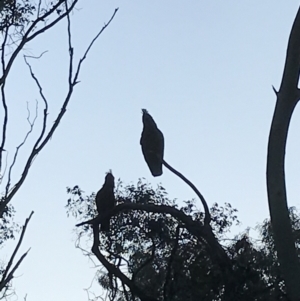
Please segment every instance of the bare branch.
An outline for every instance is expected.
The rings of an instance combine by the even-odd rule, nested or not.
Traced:
[[[68,37],[69,55],[69,75],[68,77],[69,87],[72,87],[73,68],[73,58],[74,50],[72,46],[71,25],[70,18],[70,17],[71,16],[67,15],[67,29]],[[65,2],[66,10],[68,7],[68,1],[66,0]]]
[[[8,108],[6,103],[5,90],[5,81],[3,81],[3,83],[1,87],[1,91],[2,103],[4,111],[4,117],[2,129],[2,139],[0,147],[0,171],[1,173],[2,165],[2,152],[4,149],[5,144],[6,140],[6,136],[8,117]],[[8,33],[8,27],[5,31],[5,33],[2,45],[2,50],[1,59],[2,71],[4,74],[6,66],[5,65],[5,45],[7,41]]]
[[[1,202],[0,209],[0,218],[4,211],[6,206],[10,201],[19,189],[23,183],[29,171],[31,164],[33,160],[44,147],[48,142],[54,133],[66,111],[69,102],[73,93],[74,87],[77,83],[77,79],[79,74],[81,65],[95,41],[97,40],[100,35],[107,27],[110,23],[114,17],[118,9],[116,9],[108,23],[104,25],[100,31],[92,41],[87,48],[84,54],[83,58],[81,58],[77,66],[77,70],[71,85],[69,85],[69,90],[61,108],[61,110],[53,124],[47,135],[43,138],[46,126],[46,118],[47,112],[45,108],[44,113],[44,123],[41,135],[40,136],[35,144],[31,153],[26,163],[21,176],[19,180],[14,186],[9,194],[5,198],[3,202]],[[70,56],[70,62],[69,73],[73,69],[72,64],[72,56]],[[71,7],[70,6],[69,11],[73,10],[73,4],[78,1],[75,0]],[[58,2],[60,3],[66,0],[62,0]],[[46,100],[42,97],[44,101]],[[0,82],[1,85],[1,79]],[[40,93],[41,95],[41,89]]]
[[[278,95],[278,92],[272,84],[272,88],[276,96]]]
[[[4,279],[4,281],[0,283],[0,292],[13,278],[14,273],[18,268],[27,255],[30,250],[30,249],[22,255],[16,264],[8,275],[6,279]]]
[[[2,173],[0,173],[0,186],[2,183],[3,178],[6,173],[7,168],[8,164],[8,152],[6,152],[5,165],[4,169]]]
[[[88,47],[84,55],[80,60],[78,66],[73,80],[73,84],[76,84],[77,82],[78,77],[81,67],[81,66],[83,62],[86,58],[90,50],[95,42],[105,29],[107,28],[114,18],[119,8],[116,8],[111,18],[110,19],[107,24],[105,24],[99,32],[92,41]]]
[[[26,55],[22,56],[24,57],[25,60],[25,58],[40,59],[44,54],[48,52],[48,50],[44,51],[38,56],[34,56]]]
[[[2,290],[13,277],[14,272],[15,272],[23,260],[26,256],[28,254],[29,250],[25,253],[24,253],[9,273],[9,271],[13,264],[14,259],[22,243],[27,227],[28,224],[34,212],[32,211],[29,216],[25,221],[25,224],[23,225],[21,234],[19,240],[13,253],[2,276],[0,283],[0,291]]]
[[[27,109],[28,113],[27,120],[30,127],[25,136],[23,140],[16,148],[16,150],[14,156],[13,161],[9,168],[7,185],[6,186],[6,191],[5,195],[7,195],[10,187],[12,170],[14,165],[15,165],[19,151],[25,143],[26,143],[27,139],[32,132],[38,115],[38,102],[36,102],[36,110],[35,115],[32,122],[31,120],[30,122],[30,111],[27,102]]]
[[[13,63],[20,51],[22,50],[26,43],[33,39],[36,36],[40,34],[46,30],[45,27],[40,30],[36,31],[33,35],[29,37],[30,33],[35,29],[38,24],[39,23],[43,21],[47,18],[53,13],[63,4],[65,0],[60,0],[53,6],[54,7],[38,18],[34,21],[33,21],[31,25],[25,33],[20,43],[15,50],[11,56],[9,60],[1,78],[0,79],[0,85],[2,85],[7,77]],[[64,17],[67,15],[65,14],[70,12],[66,12],[63,14],[54,21],[47,26],[47,29],[52,27],[54,25]],[[79,0],[75,0],[74,2],[74,6],[70,6],[73,8],[77,2]]]
[[[191,182],[183,175],[171,166],[165,161],[163,159],[163,162],[164,166],[168,168],[169,170],[175,174],[180,178],[188,185],[190,186],[200,199],[204,208],[205,214],[204,223],[205,225],[209,225],[211,220],[211,218],[208,206],[206,201],[203,196],[192,182]]]
[[[46,98],[43,92],[43,89],[38,79],[33,72],[31,65],[28,62],[26,56],[24,56],[24,60],[28,67],[30,71],[31,76],[35,82],[39,90],[40,95],[44,102],[45,107],[44,110],[43,122],[42,129],[40,135],[36,141],[32,152],[34,151],[42,139],[46,130],[47,121],[48,111],[48,103]]]

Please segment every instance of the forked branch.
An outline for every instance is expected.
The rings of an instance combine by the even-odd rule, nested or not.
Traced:
[[[34,212],[32,211],[28,218],[25,221],[24,225],[23,225],[21,234],[19,240],[11,257],[2,276],[0,283],[0,291],[4,288],[5,288],[8,283],[13,279],[14,273],[27,255],[30,249],[22,255],[15,265],[11,270],[14,260],[23,241],[24,236],[29,222]]]

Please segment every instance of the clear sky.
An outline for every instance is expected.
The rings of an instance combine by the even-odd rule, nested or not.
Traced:
[[[112,14],[115,8],[120,7],[116,17],[94,46],[84,65],[69,108],[55,135],[35,161],[24,185],[12,202],[17,211],[16,221],[22,223],[31,211],[35,211],[22,246],[24,252],[31,246],[30,253],[17,272],[14,283],[20,301],[28,293],[27,301],[88,300],[83,289],[89,286],[95,271],[89,261],[74,246],[74,219],[66,217],[65,207],[67,199],[66,186],[78,185],[88,194],[99,189],[103,183],[105,172],[112,168],[115,178],[121,178],[125,183],[136,182],[142,176],[153,184],[162,183],[171,197],[180,201],[196,197],[192,190],[167,170],[158,178],[152,177],[143,158],[139,143],[142,128],[141,108],[146,108],[154,118],[165,137],[165,160],[189,178],[202,192],[209,204],[229,202],[239,210],[238,216],[242,223],[232,234],[242,231],[247,227],[254,227],[268,217],[268,212],[265,175],[267,142],[275,101],[272,85],[279,88],[290,29],[299,5],[299,1],[181,1],[175,0],[155,1],[107,1],[91,0],[80,2],[73,16],[72,29],[76,60],[80,57],[89,42]],[[49,50],[39,61],[32,61],[35,73],[43,84],[50,106],[49,120],[51,125],[59,109],[67,88],[67,59],[66,26],[64,22],[28,46],[25,53],[34,55]],[[11,152],[26,132],[26,101],[33,108],[39,95],[21,57],[16,63],[7,84],[11,105],[11,119],[9,144]],[[297,108],[294,114],[288,139],[286,170],[289,206],[299,206],[300,176],[300,114]],[[15,180],[20,176],[26,152],[26,147],[14,172]],[[14,241],[1,250],[1,258],[8,260]]]

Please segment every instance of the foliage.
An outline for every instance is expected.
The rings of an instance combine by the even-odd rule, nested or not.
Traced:
[[[108,259],[123,270],[144,291],[158,300],[224,300],[224,278],[221,268],[212,262],[205,242],[200,242],[190,235],[183,225],[167,214],[149,213],[137,211],[127,211],[112,217],[111,222],[111,233],[107,236],[101,233],[100,248],[106,252]],[[212,228],[232,261],[232,273],[226,276],[233,278],[232,296],[241,300],[287,300],[284,283],[279,270],[270,227],[270,222],[266,220],[262,225],[258,227],[261,236],[259,240],[255,241],[246,234],[242,234],[230,240],[226,238],[233,223],[238,223],[235,209],[229,204],[222,206],[215,204],[210,209],[212,217]],[[160,185],[154,190],[150,185],[140,180],[136,186],[132,185],[124,186],[120,181],[117,183],[116,196],[118,203],[129,202],[173,206],[179,208],[174,200],[169,200],[165,189]],[[72,197],[68,200],[67,211],[79,220],[85,220],[96,216],[94,201],[94,194],[86,197],[77,185],[74,189],[67,188]],[[102,287],[110,291],[112,299],[125,299],[125,291],[130,299],[130,292],[124,290],[121,284],[109,274],[105,274],[99,277],[99,282]],[[195,220],[203,222],[203,212],[198,211],[194,200],[186,202],[180,209]],[[290,212],[295,232],[299,229],[299,217],[293,207]],[[91,233],[88,226],[84,229],[84,233]]]
[[[141,211],[128,211],[119,213],[111,218],[111,232],[107,235],[101,233],[100,248],[105,251],[109,260],[122,270],[147,294],[158,300],[170,300],[174,301],[189,300],[224,300],[224,276],[220,267],[212,262],[205,241],[201,242],[193,237],[176,219],[167,214],[149,213]],[[266,220],[257,227],[259,234],[259,239],[251,239],[247,233],[243,233],[231,239],[226,238],[233,224],[239,224],[235,209],[226,202],[224,206],[214,205],[210,208],[213,230],[231,260],[232,266],[232,273],[226,276],[232,278],[234,284],[231,297],[235,300],[255,300],[260,301],[277,300],[288,301],[286,294],[285,285],[279,269],[270,221]],[[139,180],[136,186],[131,184],[126,186],[119,180],[116,186],[116,197],[118,204],[129,202],[145,204],[165,205],[179,207],[175,200],[170,200],[164,188],[159,184],[155,190],[149,184]],[[78,221],[87,220],[97,215],[96,208],[94,203],[95,193],[86,197],[80,187],[66,188],[70,196],[66,207],[69,215],[73,215]],[[121,282],[108,273],[98,273],[98,282],[109,294],[111,300],[134,300],[134,298]],[[180,208],[185,214],[202,223],[205,215],[197,209],[195,200],[184,201],[184,205]],[[298,247],[300,242],[300,218],[295,208],[290,208],[290,216]],[[80,235],[87,234],[87,239],[91,239],[91,229],[87,226],[81,230]]]
[[[14,207],[12,205],[8,205],[5,210],[3,216],[0,220],[0,247],[6,240],[11,239],[15,239],[14,234],[19,228],[19,226],[13,222],[15,211]]]
[[[21,31],[26,26],[30,23],[32,16],[36,10],[36,5],[29,0],[13,1],[15,0],[5,0],[1,2],[0,21],[0,30],[3,31],[7,28],[14,26],[16,30]]]

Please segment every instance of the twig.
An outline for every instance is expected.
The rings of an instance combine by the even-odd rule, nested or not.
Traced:
[[[200,199],[204,208],[205,213],[204,222],[205,225],[209,225],[211,220],[211,218],[208,206],[206,200],[193,183],[191,182],[183,175],[171,166],[164,160],[163,161],[164,166],[180,178],[188,185],[191,187]]]
[[[48,50],[44,51],[38,56],[24,55],[24,59],[25,58],[40,59],[44,54],[48,52]]]
[[[106,23],[94,38],[91,42],[83,56],[80,60],[74,77],[73,84],[75,84],[77,83],[77,79],[81,68],[81,66],[83,62],[86,58],[91,48],[95,42],[105,29],[107,28],[114,18],[119,8],[116,8],[112,16],[108,22],[109,23]]]
[[[9,168],[8,175],[8,180],[7,180],[5,196],[7,196],[10,186],[11,180],[11,176],[13,167],[15,164],[16,163],[19,151],[25,143],[26,143],[27,139],[32,132],[35,124],[35,122],[38,116],[38,101],[36,104],[36,112],[32,122],[30,120],[30,111],[28,107],[28,102],[27,105],[27,109],[28,113],[27,120],[30,126],[30,128],[26,134],[23,140],[16,148],[16,149],[13,160]]]
[[[36,148],[44,136],[44,134],[46,130],[47,123],[48,109],[48,104],[46,96],[44,95],[42,86],[39,81],[38,79],[33,72],[32,66],[28,63],[27,58],[28,57],[24,56],[24,60],[29,69],[31,77],[32,77],[36,84],[39,90],[40,95],[42,99],[44,102],[45,107],[44,110],[43,119],[43,123],[40,135],[36,141],[34,145],[32,153]]]

